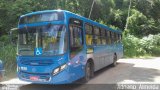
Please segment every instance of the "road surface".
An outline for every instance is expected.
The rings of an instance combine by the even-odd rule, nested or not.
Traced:
[[[140,84],[160,84],[160,57],[154,57],[156,58],[144,59],[122,59],[118,60],[117,65],[118,66],[114,67],[109,66],[100,70],[96,72],[95,73],[95,77],[90,80],[87,84],[93,86],[100,85],[123,84],[135,84],[139,83]],[[21,88],[17,87],[21,90],[25,90],[24,88],[28,87],[32,88],[33,86],[33,85],[29,85],[32,83],[26,82],[21,81],[16,78],[8,81],[1,82],[2,85],[7,84],[11,85],[12,84],[18,84],[22,85],[19,87]],[[79,86],[75,86],[73,90],[76,90],[76,88],[80,88],[85,89],[82,86],[84,85],[79,85]],[[36,86],[33,87],[42,88],[41,86]],[[76,84],[81,82],[77,81]],[[47,86],[42,86],[45,87]],[[160,90],[160,87],[158,87],[159,88]]]

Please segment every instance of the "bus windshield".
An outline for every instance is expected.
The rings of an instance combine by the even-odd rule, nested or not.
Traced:
[[[29,28],[25,27],[25,28],[19,30],[19,36],[18,53],[20,55],[24,55],[31,56],[35,55],[35,48],[41,48],[42,50],[42,54],[40,54],[46,56],[57,55],[64,54],[66,52],[67,48],[67,36],[66,27],[63,25],[45,25],[47,26],[35,27]]]

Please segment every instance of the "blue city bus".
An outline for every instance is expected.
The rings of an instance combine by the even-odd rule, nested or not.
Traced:
[[[33,83],[46,84],[64,84],[71,83],[79,79],[86,81],[86,82],[94,76],[94,72],[103,68],[109,65],[115,66],[117,60],[123,56],[123,46],[121,41],[122,39],[122,31],[112,29],[107,26],[98,23],[81,16],[65,10],[46,10],[44,11],[38,11],[23,15],[20,17],[18,26],[17,59],[17,73],[19,79],[24,81],[28,81]]]

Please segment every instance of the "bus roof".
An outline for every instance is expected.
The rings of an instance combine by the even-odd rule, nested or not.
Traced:
[[[99,23],[84,17],[69,11],[65,10],[45,10],[43,11],[38,11],[29,13],[21,16],[20,18],[27,16],[38,14],[52,12],[64,12],[66,15],[76,17],[78,19],[83,20],[88,23],[93,24],[95,26],[97,26],[101,28],[104,28],[111,31],[119,33],[123,33],[122,32],[121,30],[115,30],[103,24],[101,24]]]

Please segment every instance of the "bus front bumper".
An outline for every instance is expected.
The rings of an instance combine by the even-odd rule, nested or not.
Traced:
[[[71,83],[69,79],[70,79],[69,72],[68,74],[68,69],[67,68],[65,69],[64,70],[60,72],[55,75],[52,75],[52,73],[32,73],[19,71],[18,74],[19,79],[25,81],[26,81],[37,84],[64,84]]]

